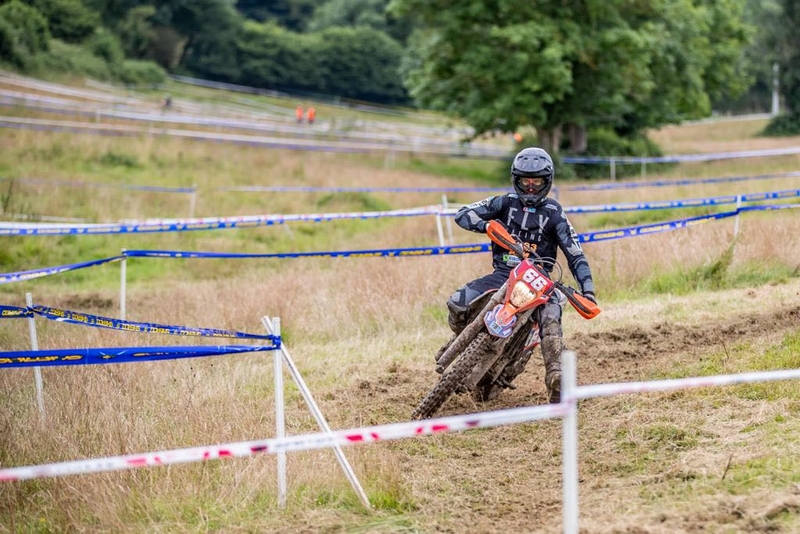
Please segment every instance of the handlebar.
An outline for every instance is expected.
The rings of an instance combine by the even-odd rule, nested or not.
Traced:
[[[493,242],[510,251],[522,259],[526,259],[533,254],[540,262],[542,260],[527,242],[522,242],[511,234],[508,231],[498,220],[491,220],[487,225],[486,233]],[[594,303],[584,297],[573,288],[568,286],[557,280],[555,282],[556,287],[563,292],[570,303],[581,316],[587,319],[592,319],[600,313],[600,308]]]

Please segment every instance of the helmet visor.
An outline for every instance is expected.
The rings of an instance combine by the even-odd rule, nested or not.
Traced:
[[[540,192],[545,185],[545,179],[541,177],[517,177],[517,184],[521,191],[525,194],[536,194]]]

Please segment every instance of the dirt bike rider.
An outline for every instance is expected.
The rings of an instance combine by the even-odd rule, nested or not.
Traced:
[[[547,197],[554,181],[554,164],[549,154],[541,148],[530,147],[518,152],[511,166],[511,180],[515,192],[491,197],[463,207],[456,213],[455,222],[466,230],[485,234],[489,220],[498,220],[515,236],[535,247],[536,253],[543,258],[555,260],[558,247],[565,254],[570,271],[580,287],[583,296],[596,303],[595,290],[590,267],[579,243],[577,234],[567,218],[561,205],[556,201]],[[470,282],[457,290],[447,302],[450,328],[457,334],[465,328],[484,301],[481,297],[498,289],[506,282],[511,269],[519,263],[519,259],[493,242],[492,247],[494,272]],[[560,356],[565,347],[561,325],[562,309],[566,298],[557,290],[551,299],[536,311],[534,317],[538,324],[545,370],[545,383],[551,403],[560,402],[561,363]]]

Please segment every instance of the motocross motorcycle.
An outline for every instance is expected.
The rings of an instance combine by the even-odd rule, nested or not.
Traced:
[[[430,418],[453,393],[471,392],[476,401],[491,400],[506,388],[514,388],[512,381],[524,370],[533,350],[539,343],[539,327],[535,320],[537,308],[548,301],[555,291],[559,290],[582,317],[592,319],[600,313],[600,309],[574,289],[561,282],[563,273],[559,264],[552,260],[542,258],[535,253],[535,248],[511,235],[499,221],[490,221],[486,232],[491,240],[518,257],[520,261],[511,271],[505,284],[499,289],[482,297],[486,302],[481,308],[478,302],[474,308],[480,310],[461,333],[457,334],[439,352],[436,359],[437,370],[442,376],[412,414],[412,419]]]

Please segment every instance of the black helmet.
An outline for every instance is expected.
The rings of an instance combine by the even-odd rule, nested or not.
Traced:
[[[542,203],[551,189],[554,177],[554,165],[551,157],[545,150],[535,147],[530,147],[522,150],[515,156],[511,168],[511,180],[515,190],[523,204],[528,207],[535,207]],[[528,187],[523,189],[520,178],[543,178],[542,184],[534,188]]]

